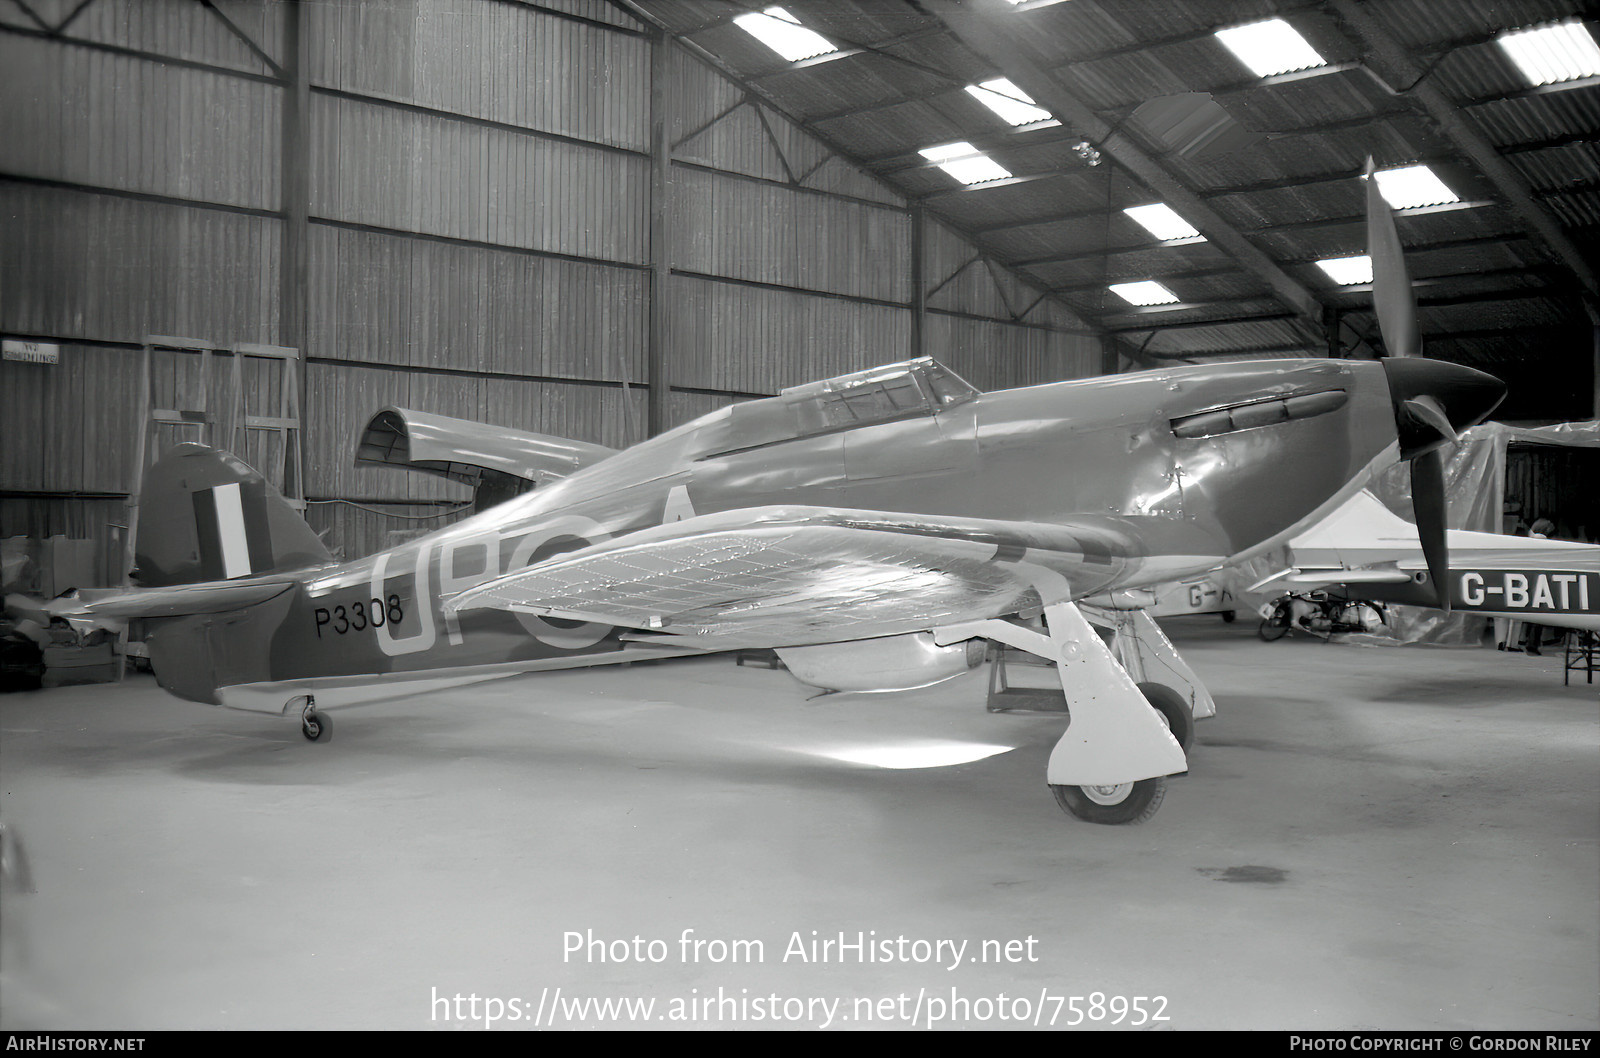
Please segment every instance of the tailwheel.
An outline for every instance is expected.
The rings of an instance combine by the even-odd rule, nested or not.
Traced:
[[[1081,786],[1051,785],[1051,790],[1059,806],[1075,817],[1091,823],[1118,825],[1142,823],[1152,817],[1159,808],[1166,794],[1166,777],[1156,777],[1135,782],[1105,786]]]
[[[301,727],[302,735],[311,742],[325,742],[331,740],[331,718],[315,709],[314,700],[308,697],[301,715]]]

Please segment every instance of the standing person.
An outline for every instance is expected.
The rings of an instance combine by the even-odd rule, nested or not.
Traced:
[[[1526,624],[1523,639],[1523,646],[1526,653],[1535,656],[1541,656],[1540,642],[1544,632],[1544,626],[1537,624]],[[1555,531],[1554,521],[1547,517],[1540,517],[1534,521],[1528,534],[1531,539],[1548,539]]]
[[[1521,622],[1511,618],[1493,618],[1493,624],[1495,628],[1497,649],[1502,651],[1521,652],[1520,639]],[[1517,500],[1506,500],[1503,504],[1503,517],[1502,530],[1505,535],[1527,536],[1530,530],[1528,525],[1522,518],[1522,503]]]

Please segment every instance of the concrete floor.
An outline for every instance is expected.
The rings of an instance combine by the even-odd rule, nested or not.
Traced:
[[[1600,1028],[1600,686],[1563,688],[1559,660],[1484,652],[1257,641],[1250,623],[1191,617],[1167,625],[1180,649],[1215,691],[1221,715],[1201,724],[1190,775],[1173,780],[1164,808],[1143,827],[1095,827],[1064,816],[1042,784],[1059,717],[985,714],[982,671],[925,692],[814,701],[785,674],[716,658],[515,678],[336,714],[332,743],[306,744],[293,724],[174,701],[147,680],[0,697],[0,817],[22,834],[36,891],[4,896],[0,1026],[7,1028],[482,1027],[431,999],[459,995],[525,1000],[528,1018],[543,998],[655,997],[652,1027],[674,999],[757,998],[841,1000],[833,1025],[862,1028],[866,999],[927,1020],[955,995],[971,1003],[948,1024],[1000,1028],[1021,1011],[1065,1026],[1072,996],[1165,997],[1163,1028]],[[785,961],[789,938],[810,932],[969,942],[963,965]],[[666,962],[599,962],[562,954],[568,931],[608,941],[663,940]],[[698,939],[762,941],[762,962],[684,962],[678,938],[689,928]],[[883,750],[999,753],[960,765],[901,770],[852,761]],[[983,940],[1019,941],[1020,963],[976,963]],[[747,1024],[727,1005],[692,1026]]]

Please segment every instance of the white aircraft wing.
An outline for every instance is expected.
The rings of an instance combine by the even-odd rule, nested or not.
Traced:
[[[700,642],[732,641],[800,645],[896,634],[1007,614],[1107,589],[1139,576],[1162,580],[1170,568],[1204,569],[1223,560],[1220,548],[1189,524],[1161,518],[1086,517],[1067,525],[942,518],[816,507],[762,507],[723,512],[666,524],[560,556],[468,589],[449,602],[448,609],[499,608],[691,636]]]
[[[1455,611],[1514,618],[1563,627],[1600,628],[1600,547],[1588,544],[1464,530],[1448,530],[1449,585]],[[1415,526],[1390,512],[1381,502],[1364,490],[1319,524],[1289,542],[1290,567],[1253,584],[1251,591],[1282,587],[1310,588],[1334,584],[1401,585],[1417,581],[1427,570]],[[1393,594],[1392,601],[1413,601]]]

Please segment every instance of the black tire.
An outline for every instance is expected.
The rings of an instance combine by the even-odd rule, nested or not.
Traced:
[[[302,717],[302,735],[311,742],[326,742],[330,740],[332,727],[330,718],[319,711],[314,711]]]
[[[1115,787],[1089,787],[1054,785],[1050,787],[1059,806],[1074,817],[1092,823],[1107,825],[1129,825],[1145,822],[1155,814],[1164,799],[1166,791],[1166,777],[1157,777]]]
[[[1257,630],[1259,638],[1266,642],[1272,642],[1282,638],[1289,631],[1290,623],[1288,609],[1280,606],[1274,610],[1271,616],[1263,619],[1260,623]]]
[[[1233,623],[1236,618],[1236,611],[1230,610],[1228,611],[1220,612],[1221,620],[1225,623]]]
[[[1147,700],[1165,719],[1170,730],[1187,755],[1194,744],[1195,732],[1195,722],[1191,707],[1178,692],[1164,685],[1153,683],[1144,683],[1137,685]]]

